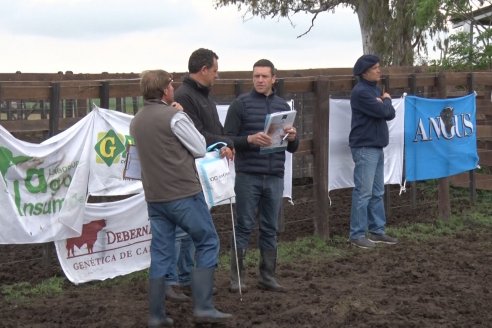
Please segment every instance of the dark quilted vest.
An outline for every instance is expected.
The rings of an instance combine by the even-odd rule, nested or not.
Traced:
[[[250,135],[264,130],[265,126],[265,119],[267,114],[277,112],[290,110],[290,108],[284,99],[274,94],[269,95],[268,97],[254,91],[242,95],[236,100],[242,103],[243,112],[241,118],[243,124],[239,135]],[[265,154],[260,154],[259,147],[250,147],[250,149],[236,153],[236,172],[271,175],[275,175],[280,177],[284,177],[284,172],[285,152],[280,152]]]

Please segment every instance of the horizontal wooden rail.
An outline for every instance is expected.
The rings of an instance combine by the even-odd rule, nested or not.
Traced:
[[[492,175],[488,174],[480,173],[474,173],[476,188],[483,190],[492,190]],[[469,188],[470,186],[470,177],[469,173],[464,173],[450,177],[450,181],[451,185],[456,187]]]

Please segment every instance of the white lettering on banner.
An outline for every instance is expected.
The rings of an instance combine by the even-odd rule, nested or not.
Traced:
[[[433,140],[432,136],[435,135],[439,139],[443,138],[447,140],[453,139],[454,137],[461,138],[472,136],[474,132],[474,128],[471,116],[469,113],[464,113],[459,115],[455,115],[450,123],[445,122],[442,117],[429,118],[428,130],[425,126],[422,118],[420,118],[417,126],[417,130],[414,137],[414,142],[425,141],[431,141]]]
[[[149,225],[146,225],[146,226],[125,231],[117,232],[108,231],[106,232],[107,240],[107,244],[109,245],[115,243],[125,242],[134,239],[146,236],[151,234]]]

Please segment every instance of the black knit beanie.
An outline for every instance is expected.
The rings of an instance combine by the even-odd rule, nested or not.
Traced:
[[[353,74],[356,76],[360,75],[367,71],[370,68],[379,62],[380,60],[378,56],[369,54],[368,54],[361,56],[356,62],[353,68]]]

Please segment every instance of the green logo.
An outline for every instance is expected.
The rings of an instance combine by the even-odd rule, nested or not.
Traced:
[[[98,156],[97,161],[98,163],[101,159],[108,167],[115,163],[119,160],[121,154],[125,152],[126,149],[124,144],[113,130],[110,130],[97,142],[94,148]]]
[[[7,172],[10,167],[27,161],[31,159],[31,157],[20,155],[22,156],[13,156],[12,152],[7,148],[3,147],[0,147],[0,172],[4,178],[5,181],[5,176]]]

